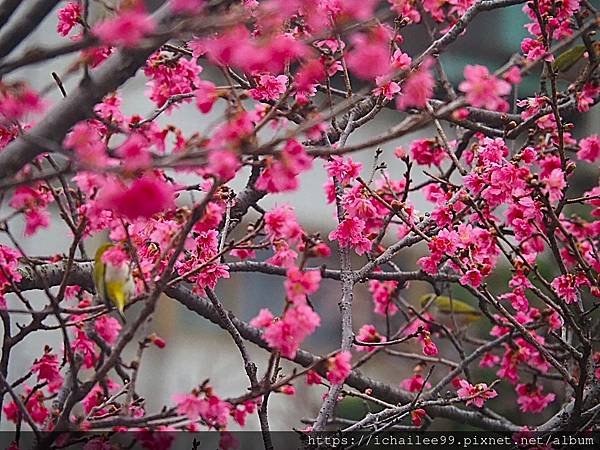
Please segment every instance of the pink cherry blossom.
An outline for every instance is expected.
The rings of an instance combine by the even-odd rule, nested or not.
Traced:
[[[41,185],[36,188],[25,185],[16,188],[12,198],[8,204],[13,208],[24,212],[26,226],[24,232],[25,236],[30,236],[36,233],[39,229],[48,227],[50,223],[50,216],[47,210],[47,206],[50,201],[50,194],[46,188]]]
[[[283,205],[273,209],[265,214],[265,229],[271,240],[273,241],[281,239],[288,241],[290,243],[298,242],[304,233],[297,221],[296,215],[292,207],[288,205]]]
[[[39,390],[34,391],[29,387],[25,385],[25,391],[27,395],[28,400],[25,405],[26,409],[30,416],[33,421],[38,424],[43,424],[49,416],[50,412],[46,406],[44,402],[45,400],[43,391],[38,389]]]
[[[320,317],[314,312],[310,306],[302,304],[289,308],[281,319],[273,322],[266,327],[263,333],[263,337],[272,348],[279,350],[284,357],[293,359],[299,347],[306,337],[313,333],[320,324]]]
[[[378,77],[385,76],[389,74],[391,67],[389,52],[389,45],[390,35],[388,30],[382,26],[378,26],[368,33],[357,33],[352,38],[353,49],[346,55],[347,67],[358,77],[372,80]]]
[[[426,411],[423,409],[419,408],[412,411],[411,412],[411,420],[414,426],[418,427],[422,426],[427,415]]]
[[[196,101],[200,110],[207,113],[216,99],[216,93],[211,82],[202,82],[199,77],[203,69],[193,60],[180,58],[173,62],[167,53],[158,51],[151,56],[144,67],[144,73],[149,80],[147,84],[148,88],[149,98],[159,107],[163,106],[172,96],[182,94],[196,94]],[[178,104],[192,101],[192,97],[179,100]],[[177,106],[171,105],[170,110]],[[169,63],[165,64],[168,59]]]
[[[319,287],[321,279],[321,275],[319,271],[315,270],[302,271],[296,267],[288,268],[286,280],[284,284],[287,296],[290,301],[297,304],[301,304],[306,302],[307,296],[317,291]]]
[[[458,397],[462,399],[468,399],[465,404],[468,405],[472,404],[478,408],[482,408],[486,400],[494,398],[498,395],[495,390],[488,388],[487,384],[483,383],[479,383],[475,385],[470,384],[467,380],[461,379],[459,382],[460,387],[457,391]]]
[[[5,415],[7,420],[16,423],[21,420],[22,414],[20,408],[15,401],[12,401],[4,406],[3,407],[3,411]]]
[[[577,282],[576,278],[571,274],[566,274],[555,278],[551,283],[553,289],[567,304],[571,304],[577,302],[579,296],[577,288]]]
[[[508,110],[508,103],[501,97],[510,94],[511,87],[509,83],[492,75],[486,67],[479,65],[467,65],[464,71],[465,81],[459,84],[459,89],[466,94],[467,101],[473,106],[504,112]]]
[[[438,349],[436,345],[431,338],[431,334],[427,331],[422,331],[419,338],[423,346],[423,354],[430,356],[438,356]]]
[[[365,222],[357,217],[349,217],[340,222],[336,230],[332,231],[329,235],[329,240],[337,240],[340,246],[346,248],[352,248],[358,255],[362,255],[370,250],[372,244],[370,240],[364,236]]]
[[[350,373],[352,369],[351,360],[351,353],[347,351],[341,351],[333,357],[329,358],[327,364],[328,368],[327,373],[327,379],[333,384],[342,384],[346,379]]]
[[[156,27],[155,20],[140,8],[134,8],[121,12],[114,18],[101,22],[94,27],[93,32],[103,43],[116,46],[133,47],[137,45],[147,35],[153,32]]]
[[[96,333],[109,345],[113,345],[116,341],[118,337],[122,327],[118,320],[112,317],[106,316],[102,316],[94,321],[94,325]]]
[[[597,135],[593,135],[579,141],[579,147],[580,149],[577,153],[577,158],[593,163],[600,158],[600,139]]]
[[[499,364],[500,360],[500,356],[494,355],[490,353],[485,353],[481,360],[480,361],[479,366],[482,367],[487,367],[485,368],[493,367]]]
[[[442,147],[437,141],[429,139],[414,140],[410,149],[412,157],[418,164],[430,166],[434,165],[439,167],[446,157],[446,153]]]
[[[554,401],[556,397],[554,393],[549,393],[545,395],[542,394],[543,388],[541,385],[529,384],[517,384],[516,391],[518,395],[517,402],[522,412],[541,413],[548,405]]]
[[[325,167],[330,177],[336,177],[343,185],[352,181],[358,177],[362,168],[362,163],[356,163],[349,157],[345,158],[340,156],[332,156],[330,161],[325,164]]]
[[[596,99],[600,94],[600,85],[595,85],[590,82],[586,83],[581,91],[577,93],[577,107],[580,112],[587,112],[594,103]]]
[[[426,106],[428,100],[433,97],[433,91],[435,84],[435,80],[432,75],[430,69],[433,63],[432,59],[426,58],[416,70],[410,74],[408,78],[404,83],[402,87],[402,95],[396,96],[396,105],[398,109],[403,110],[413,107],[418,108],[422,108]]]
[[[57,30],[59,34],[63,36],[67,36],[71,31],[74,27],[80,24],[82,10],[80,2],[78,1],[74,2],[69,2],[62,8],[58,12],[58,19]]]
[[[420,374],[416,374],[411,377],[404,380],[400,383],[400,387],[405,390],[411,392],[418,392],[424,389],[430,389],[431,385],[429,382],[425,383],[425,378]]]
[[[267,308],[262,308],[257,316],[250,321],[250,325],[259,328],[265,328],[273,323],[274,318],[271,312]]]
[[[369,290],[371,293],[374,304],[374,312],[382,316],[394,316],[399,310],[394,301],[394,296],[399,285],[397,281],[389,281],[369,280]]]
[[[33,90],[24,82],[20,83],[8,84],[2,81],[0,84],[0,116],[5,120],[11,122],[21,120],[30,114],[42,112],[45,108],[46,104],[37,92]]]
[[[105,167],[108,163],[108,157],[105,144],[102,141],[102,135],[99,129],[86,122],[79,122],[66,137],[63,143],[65,147],[74,150],[76,154],[78,164],[87,167]]]
[[[174,199],[172,186],[166,182],[154,176],[147,175],[133,181],[129,187],[119,183],[110,184],[106,184],[99,194],[98,203],[102,208],[111,210],[130,219],[134,219],[138,217],[150,217],[164,210],[174,207]]]
[[[288,81],[288,77],[284,75],[274,76],[268,73],[264,73],[255,76],[257,86],[249,91],[250,94],[253,99],[263,101],[272,101],[276,100],[285,93]]]
[[[559,200],[563,197],[563,192],[567,185],[565,178],[564,173],[561,169],[557,168],[552,170],[548,176],[541,178],[545,185],[543,189],[544,193],[548,194],[549,198],[551,202],[555,202]]]
[[[322,383],[322,379],[320,375],[316,372],[313,370],[309,370],[306,375],[306,383],[309,385],[318,385]]]
[[[214,104],[218,98],[218,93],[215,84],[209,81],[203,80],[197,80],[195,83],[196,87],[196,91],[195,96],[197,106],[200,111],[205,114],[211,111]]]
[[[376,82],[378,87],[372,91],[375,95],[382,96],[388,100],[393,100],[396,94],[398,94],[401,90],[399,83],[385,79],[387,78],[377,77]]]
[[[80,355],[83,360],[83,366],[88,369],[93,367],[98,357],[97,352],[97,348],[93,342],[83,330],[77,330],[75,338],[71,341],[71,345],[74,353]]]
[[[211,151],[208,156],[208,163],[207,170],[218,178],[223,181],[229,181],[235,176],[241,165],[238,154],[230,150],[219,150],[221,149]]]
[[[400,71],[404,71],[409,69],[412,61],[412,59],[409,55],[405,53],[400,50],[396,50],[392,56],[392,66],[395,70]]]
[[[468,285],[476,288],[480,286],[482,282],[483,278],[479,270],[475,269],[469,269],[460,279],[460,283],[464,285]]]
[[[521,48],[522,52],[526,54],[526,58],[531,61],[535,61],[543,58],[546,62],[552,62],[554,58],[552,54],[547,51],[540,39],[533,39],[528,37],[524,39],[521,43]]]
[[[196,395],[192,394],[177,394],[173,396],[173,400],[177,405],[177,410],[178,414],[184,415],[191,420],[197,420],[205,412],[206,408],[206,404],[205,400]]]
[[[37,374],[37,381],[44,381],[48,382],[48,390],[53,393],[58,391],[62,387],[64,380],[60,372],[60,362],[57,355],[50,353],[50,349],[48,347],[43,356],[35,361],[31,369],[32,372]]]
[[[0,271],[0,292],[11,285],[11,282],[19,282],[22,278],[22,273],[18,270],[19,266],[19,259],[21,256],[19,252],[5,245],[0,245],[0,266],[4,269]]]
[[[256,183],[256,188],[273,193],[291,191],[297,189],[299,184],[297,179],[298,175],[312,167],[312,159],[307,154],[303,146],[295,140],[289,140],[286,144],[283,150],[279,153],[275,159],[267,159],[267,166],[260,175]]]
[[[360,328],[356,337],[359,342],[372,343],[376,343],[385,342],[386,340],[385,336],[380,335],[374,325],[369,324],[365,324]],[[378,348],[375,346],[367,346],[355,345],[356,350],[361,351],[372,352]]]
[[[522,80],[521,70],[516,66],[512,66],[503,76],[504,80],[511,84],[520,84]]]

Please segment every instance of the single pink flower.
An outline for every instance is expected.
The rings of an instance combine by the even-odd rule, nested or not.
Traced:
[[[340,222],[336,230],[332,231],[329,235],[329,240],[338,240],[340,247],[347,248],[353,248],[358,255],[361,255],[367,252],[371,249],[372,244],[370,240],[364,236],[365,222],[357,217],[349,217]]]
[[[487,384],[483,383],[479,383],[475,385],[471,385],[467,380],[463,379],[459,380],[460,389],[457,390],[458,397],[462,399],[467,399],[466,404],[467,406],[471,404],[478,408],[482,408],[486,400],[494,398],[498,395],[495,390],[488,388]]]
[[[386,317],[387,316],[394,316],[399,310],[394,301],[394,296],[399,285],[397,281],[390,280],[386,281],[374,280],[370,280],[368,284],[369,288],[374,304],[374,312],[379,315]]]
[[[263,337],[272,348],[279,350],[284,357],[289,358],[293,358],[304,339],[315,331],[320,324],[320,318],[309,306],[305,305],[298,305],[288,308],[284,315],[281,319],[274,321],[266,327],[263,333]]]
[[[483,280],[483,277],[481,273],[478,269],[470,269],[465,273],[463,274],[459,281],[463,285],[467,285],[476,288],[480,286]]]
[[[376,343],[385,342],[386,340],[385,336],[380,335],[374,325],[366,324],[360,328],[358,333],[356,337],[358,341],[366,343]],[[355,348],[359,351],[365,351],[370,352],[376,350],[377,346],[366,346],[356,345]]]
[[[230,278],[229,268],[227,265],[216,263],[212,263],[207,265],[197,274],[196,279],[196,286],[199,292],[203,292],[205,288],[215,289],[219,279],[225,278],[226,279]]]
[[[199,80],[195,83],[197,88],[195,95],[196,104],[198,108],[202,113],[206,113],[210,112],[214,104],[218,98],[218,93],[215,84],[209,81],[203,80]]]
[[[593,135],[582,139],[579,142],[579,147],[580,149],[577,153],[577,157],[582,160],[589,161],[587,162],[594,163],[600,156],[600,137],[597,135]]]
[[[43,356],[35,361],[31,369],[32,372],[37,374],[37,381],[47,381],[49,391],[53,393],[58,391],[62,386],[64,380],[60,373],[60,362],[57,355],[50,353],[49,349],[47,349]]]
[[[353,45],[353,49],[345,55],[348,68],[358,77],[363,79],[372,80],[378,77],[385,76],[390,73],[391,67],[389,52],[389,43],[390,39],[389,30],[382,26],[378,26],[368,33],[357,33],[351,38]]]
[[[420,374],[416,374],[411,377],[402,381],[400,384],[400,387],[410,392],[420,392],[423,388],[427,389],[431,388],[431,384],[429,382],[425,383],[425,378]]]
[[[291,244],[298,242],[302,237],[304,233],[297,221],[296,215],[293,208],[289,205],[283,205],[273,209],[265,214],[265,230],[271,241],[275,241],[281,239],[286,241]]]
[[[439,167],[446,157],[446,153],[442,147],[438,144],[436,140],[430,139],[419,139],[412,142],[410,151],[412,157],[417,163],[417,164],[430,166],[434,165]]]
[[[156,27],[154,20],[144,11],[140,8],[134,8],[119,12],[117,16],[111,19],[101,22],[94,27],[93,32],[103,43],[116,46],[135,47],[147,35],[153,32]]]
[[[275,158],[266,158],[266,167],[260,175],[256,183],[256,188],[265,191],[273,193],[292,191],[299,187],[298,175],[312,167],[312,159],[306,152],[303,146],[295,140],[289,140],[282,151],[277,154]]]
[[[286,294],[289,300],[294,303],[302,303],[306,302],[307,296],[317,291],[319,287],[321,279],[321,273],[317,270],[312,270],[302,271],[296,267],[288,269],[286,279],[284,283]]]
[[[144,177],[134,180],[132,184],[127,187],[117,183],[107,183],[103,188],[99,194],[98,203],[101,208],[111,210],[130,219],[134,219],[140,217],[150,217],[160,212],[174,207],[174,191],[172,186],[167,182],[157,177],[146,175]]]
[[[113,345],[116,341],[118,337],[122,327],[118,320],[112,317],[106,316],[102,316],[94,321],[94,327],[97,334],[109,345]]]
[[[234,178],[237,172],[241,167],[241,163],[238,155],[236,152],[225,149],[223,150],[213,150],[208,153],[208,164],[207,168],[210,173],[215,175],[224,182],[228,181]]]
[[[508,110],[508,102],[501,97],[510,94],[511,87],[509,83],[492,75],[486,67],[479,65],[467,65],[464,71],[465,81],[459,84],[459,89],[466,94],[467,101],[473,106],[504,112]]]
[[[388,100],[393,100],[396,94],[400,93],[401,89],[399,84],[395,82],[379,76],[376,80],[377,88],[372,91],[374,95],[382,96]]]
[[[571,304],[577,302],[579,294],[578,293],[576,279],[572,274],[566,274],[555,278],[551,283],[551,286],[556,293],[568,304]]]
[[[327,378],[332,384],[342,384],[346,379],[350,373],[352,369],[351,360],[351,353],[347,351],[343,351],[338,353],[333,357],[329,358],[327,365],[328,365]]]
[[[398,109],[405,110],[412,107],[417,108],[424,108],[428,100],[432,98],[435,85],[435,80],[429,68],[433,65],[433,61],[430,57],[424,60],[416,71],[412,72],[402,86],[402,94],[396,97],[396,105]]]
[[[268,73],[265,73],[254,76],[256,83],[256,87],[249,90],[249,94],[253,99],[261,101],[275,101],[285,93],[288,81],[288,77],[284,75],[274,76]]]
[[[320,375],[316,372],[313,370],[309,370],[306,374],[306,383],[309,385],[319,385],[322,383],[322,379]]]
[[[550,201],[553,202],[559,201],[563,196],[563,192],[567,185],[564,173],[562,169],[556,168],[551,171],[549,175],[545,177],[541,177],[541,179],[545,184],[542,190],[544,193],[548,194]]]
[[[577,107],[580,112],[587,112],[594,103],[596,98],[600,93],[600,85],[595,85],[590,82],[586,83],[581,91],[577,93]]]
[[[431,332],[423,330],[420,335],[419,338],[423,346],[423,354],[430,356],[438,356],[438,349],[436,345],[433,341],[431,337]]]
[[[178,414],[186,416],[189,420],[197,420],[205,412],[206,408],[205,400],[201,399],[199,396],[192,394],[177,394],[173,396],[173,400],[177,405],[177,410]]]
[[[482,367],[488,368],[493,367],[499,364],[500,362],[500,357],[491,353],[487,352],[483,356],[479,363],[479,366]]]
[[[57,32],[63,36],[67,36],[73,28],[81,23],[81,16],[82,10],[81,5],[79,1],[75,2],[69,2],[62,8],[58,12],[58,17]]]
[[[545,395],[542,394],[543,388],[541,385],[529,384],[517,384],[516,391],[518,395],[517,402],[522,412],[541,413],[548,405],[554,401],[556,397],[554,393],[549,393]]]
[[[334,156],[324,166],[329,176],[333,178],[334,177],[343,185],[347,184],[355,180],[360,174],[362,167],[362,163],[356,163],[349,157],[345,158],[341,156]]]
[[[412,411],[411,412],[411,420],[414,426],[418,427],[422,426],[427,415],[426,411],[423,409],[419,408]]]

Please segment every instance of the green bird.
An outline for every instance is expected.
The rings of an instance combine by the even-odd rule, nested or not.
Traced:
[[[455,324],[460,329],[465,328],[471,324],[480,320],[482,316],[481,312],[466,303],[466,302],[445,296],[437,296],[434,294],[425,294],[420,299],[420,303],[422,308],[428,307],[427,311],[431,314],[438,323],[450,328],[455,328]]]
[[[587,50],[586,46],[582,45],[576,45],[558,55],[552,64],[553,71],[557,73],[560,78],[570,82],[575,82],[583,72],[589,60],[589,56],[586,56]],[[600,52],[600,41],[592,43],[597,56]]]
[[[94,282],[99,299],[110,309],[114,306],[117,310],[122,321],[125,322],[124,309],[129,302],[135,291],[135,285],[130,265],[125,263],[120,265],[108,264],[103,261],[102,257],[106,251],[114,247],[113,243],[105,243],[100,246],[96,252],[95,256],[93,276]]]

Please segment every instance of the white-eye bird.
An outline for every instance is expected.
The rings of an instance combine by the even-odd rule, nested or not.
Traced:
[[[434,294],[425,294],[420,299],[420,303],[422,308],[428,307],[427,311],[433,316],[434,320],[440,324],[452,329],[456,327],[462,329],[481,319],[482,313],[468,304],[466,302],[445,296],[437,296]]]
[[[585,45],[576,45],[558,55],[552,64],[552,69],[557,73],[559,78],[574,83],[581,75],[589,61],[588,51]],[[592,48],[593,48],[597,57],[600,56],[600,41],[597,41],[592,44]]]
[[[102,257],[106,251],[114,247],[113,243],[104,243],[97,250],[95,256],[93,276],[94,282],[99,299],[110,309],[114,306],[119,313],[121,319],[125,322],[124,309],[134,294],[135,290],[135,285],[130,265],[126,263],[117,266],[103,261]]]

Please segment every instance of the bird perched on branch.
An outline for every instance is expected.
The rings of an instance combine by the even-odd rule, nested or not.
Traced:
[[[558,77],[572,83],[577,81],[583,74],[590,60],[588,49],[585,45],[576,45],[558,55],[552,64],[553,71],[557,73]],[[600,57],[600,41],[595,41],[592,46],[595,52],[596,58]]]
[[[420,299],[421,308],[427,308],[427,312],[429,312],[438,323],[452,329],[456,327],[462,329],[481,319],[482,313],[465,302],[445,296],[438,296],[434,294],[425,294]]]
[[[115,248],[114,244],[110,243],[105,243],[100,246],[96,252],[95,256],[93,276],[94,282],[99,299],[110,309],[116,307],[120,317],[125,323],[124,308],[129,302],[135,291],[135,285],[130,265],[128,262],[124,261],[118,264],[107,262],[103,257],[108,250]]]

